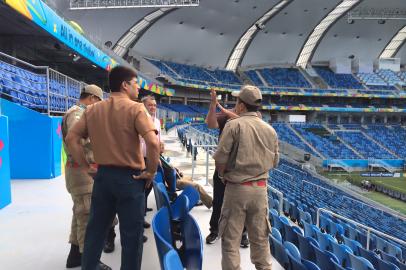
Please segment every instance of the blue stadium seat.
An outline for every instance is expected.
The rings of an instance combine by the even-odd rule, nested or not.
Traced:
[[[188,212],[181,223],[182,239],[182,245],[183,243],[182,249],[184,254],[182,257],[183,264],[186,269],[191,270],[202,270],[203,254],[203,243],[201,233],[198,225],[195,219],[194,219]]]
[[[164,255],[163,266],[164,266],[163,269],[166,270],[184,270],[182,263],[178,254],[174,249],[170,250]]]
[[[173,250],[172,241],[172,236],[170,222],[169,212],[167,208],[163,207],[163,208],[159,209],[157,213],[154,217],[152,221],[152,227],[154,234],[156,244],[160,263],[162,269],[164,268],[163,263],[163,259],[165,255],[171,250]]]
[[[351,263],[351,269],[358,270],[373,270],[375,269],[373,265],[366,259],[362,257],[354,255],[349,253],[349,255]]]
[[[301,256],[299,251],[296,246],[292,243],[288,241],[285,241],[283,245],[285,249],[285,251],[288,257],[289,268],[287,269],[292,270],[306,270],[306,268],[301,262]]]

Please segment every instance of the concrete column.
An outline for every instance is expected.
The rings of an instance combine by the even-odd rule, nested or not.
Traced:
[[[188,99],[185,95],[184,100],[184,105],[188,105],[187,104]]]

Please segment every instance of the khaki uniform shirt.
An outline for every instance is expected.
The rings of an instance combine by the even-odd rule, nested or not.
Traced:
[[[117,93],[112,93],[108,99],[88,106],[82,117],[76,125],[69,131],[75,133],[83,138],[89,137],[93,151],[95,162],[99,165],[108,165],[122,167],[128,167],[141,170],[146,168],[143,156],[141,152],[139,135],[143,137],[150,131],[157,133],[155,126],[146,112],[143,104],[131,100],[124,94],[119,92]]]
[[[67,156],[67,161],[73,163],[74,161],[66,146],[65,142],[65,138],[68,132],[80,119],[82,115],[85,110],[86,106],[80,105],[74,105],[66,112],[62,120],[63,145]],[[82,143],[84,147],[85,153],[86,158],[89,163],[94,163],[93,152],[92,154],[91,148],[90,141],[88,138],[82,140]]]
[[[73,158],[66,146],[65,139],[66,135],[72,128],[80,119],[86,107],[83,105],[74,105],[67,111],[63,118],[62,123],[63,144],[67,157],[67,163],[65,169],[65,173],[66,187],[69,193],[76,195],[88,194],[92,191],[93,183],[93,179],[85,172],[81,168],[77,167]],[[86,139],[82,139],[82,145],[83,145],[86,158],[89,163],[94,163],[93,153],[91,149],[90,141],[87,137]]]
[[[263,179],[267,179],[270,169],[276,167],[279,161],[278,144],[278,139],[275,130],[268,124],[258,117],[256,112],[248,112],[240,115],[240,117],[228,121],[224,129],[216,152],[213,157],[218,163],[227,165],[223,176],[225,181],[235,183],[241,183]]]

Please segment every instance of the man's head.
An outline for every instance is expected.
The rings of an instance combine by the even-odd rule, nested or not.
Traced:
[[[154,96],[150,95],[143,97],[141,100],[148,111],[150,115],[155,117],[157,108],[157,104]]]
[[[81,92],[79,100],[80,102],[81,103],[85,105],[91,105],[102,100],[103,100],[103,92],[101,88],[96,85],[92,84],[93,85],[88,85],[83,88]]]
[[[240,91],[236,91],[232,92],[233,96],[237,97],[237,103],[235,107],[235,111],[238,115],[239,114],[246,112],[257,112],[259,109],[261,105],[262,100],[262,96],[261,92],[257,87],[249,85],[246,85],[242,87]]]
[[[137,75],[136,71],[130,68],[123,66],[117,66],[112,69],[109,74],[109,86],[111,92],[122,92],[126,94],[130,99],[135,100],[138,98],[139,91],[139,87],[137,81]]]

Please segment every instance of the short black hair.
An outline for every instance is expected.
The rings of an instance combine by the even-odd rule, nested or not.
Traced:
[[[133,79],[133,78],[137,78],[137,72],[133,69],[128,67],[122,66],[116,66],[110,71],[109,76],[109,83],[110,91],[113,92],[120,92],[120,90],[122,82],[127,81],[127,82]]]
[[[260,106],[255,105],[251,105],[246,103],[242,100],[239,98],[238,97],[239,102],[244,104],[248,112],[257,112],[259,110]]]
[[[84,92],[83,93],[83,89],[82,91],[79,98],[81,100],[88,98],[90,96],[92,96],[92,94]]]

